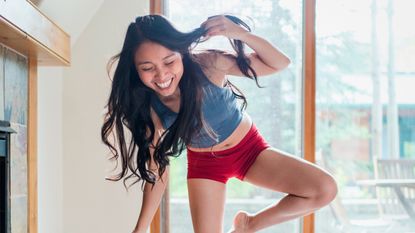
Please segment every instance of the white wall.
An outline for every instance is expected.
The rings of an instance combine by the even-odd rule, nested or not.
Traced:
[[[63,228],[62,224],[63,222],[63,184],[62,161],[63,157],[62,144],[62,68],[51,68],[39,67],[38,70],[38,226],[39,232],[52,233],[61,233]]]
[[[141,200],[141,193],[137,185],[129,190],[129,194],[125,191],[121,181],[117,183],[109,182],[104,180],[113,164],[107,161],[109,150],[101,143],[100,130],[103,120],[103,112],[108,96],[110,88],[110,82],[106,73],[106,64],[110,56],[115,55],[121,48],[128,24],[139,15],[148,14],[148,1],[142,0],[127,0],[121,1],[105,0],[72,47],[72,63],[70,68],[39,68],[39,94],[38,98],[39,126],[38,166],[39,172],[39,232],[46,233],[94,233],[131,232],[138,216]],[[76,17],[73,15],[68,13],[68,17]]]
[[[82,32],[84,31],[88,23],[105,0],[69,0],[41,0],[39,7],[43,13],[44,13],[55,22],[58,23],[59,27],[63,28],[65,32],[69,34],[71,38],[71,45],[74,45]]]

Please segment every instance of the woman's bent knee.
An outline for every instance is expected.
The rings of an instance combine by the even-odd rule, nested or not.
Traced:
[[[320,179],[319,183],[317,185],[315,194],[312,197],[314,200],[317,206],[322,207],[328,204],[332,201],[333,201],[336,196],[338,192],[338,189],[337,184],[334,178],[330,175],[326,175],[324,178]]]

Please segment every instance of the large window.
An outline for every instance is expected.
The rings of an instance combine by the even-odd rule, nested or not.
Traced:
[[[287,53],[292,60],[292,64],[283,72],[267,77],[259,77],[259,83],[267,88],[259,89],[252,80],[240,77],[230,77],[231,81],[243,91],[248,100],[248,112],[268,142],[273,146],[299,156],[303,153],[302,138],[311,139],[310,134],[302,136],[304,117],[303,107],[302,96],[305,90],[301,85],[316,71],[315,100],[304,99],[307,106],[315,102],[315,156],[316,162],[334,175],[338,183],[339,191],[337,198],[328,206],[317,211],[314,225],[316,233],[331,233],[336,232],[349,233],[368,232],[385,233],[412,232],[415,227],[415,109],[415,31],[411,29],[415,18],[413,11],[415,4],[414,0],[318,0],[314,10],[313,1],[271,0],[231,0],[227,1],[209,0],[194,1],[190,0],[164,0],[165,14],[182,30],[194,29],[209,16],[224,13],[248,16],[253,20],[245,19],[252,27],[254,33],[264,37]],[[255,212],[280,200],[284,194],[261,189],[234,179],[228,182],[225,215],[225,230],[229,229],[233,215],[240,209]],[[186,185],[186,153],[172,161],[170,184],[170,233],[183,233],[192,232]],[[304,2],[310,3],[305,12],[315,12],[316,62],[314,67],[314,57],[302,57],[304,49],[313,52],[309,38],[304,42],[303,25],[307,32],[315,32],[311,29],[313,17],[303,23],[304,14],[302,8]],[[301,221],[294,220],[260,232],[301,232]],[[231,50],[226,39],[218,37],[198,46],[201,48],[214,48]],[[312,61],[307,66],[307,74],[302,70],[306,58]],[[306,228],[306,232],[311,232],[311,228]]]
[[[330,211],[322,211],[317,214],[317,233],[345,232],[393,232],[412,232],[415,228],[415,215],[411,216],[411,210],[415,210],[415,150],[415,97],[414,93],[415,81],[415,32],[412,28],[415,18],[412,10],[415,5],[413,0],[366,0],[362,1],[318,0],[316,10],[316,43],[316,69],[316,155],[318,162],[332,172],[336,178],[340,190],[337,198],[330,206]]]
[[[275,75],[259,78],[260,85],[266,87],[261,89],[257,87],[254,81],[244,77],[230,77],[231,82],[241,89],[247,98],[248,102],[247,112],[252,118],[261,133],[272,146],[299,156],[301,137],[301,102],[302,30],[301,1],[283,0],[248,0],[244,1],[234,0],[225,1],[217,0],[202,0],[196,2],[192,0],[172,0],[165,1],[166,7],[165,13],[176,25],[181,30],[190,30],[197,27],[210,16],[225,13],[241,16],[251,27],[255,34],[262,36],[283,50],[292,60],[292,64],[284,71]],[[227,200],[225,210],[225,231],[230,228],[234,214],[239,210],[245,210],[254,213],[265,207],[278,202],[285,194],[273,192],[244,183],[232,178],[227,184]],[[186,153],[172,161],[170,180],[170,233],[193,233],[187,194],[186,179]],[[297,219],[260,232],[300,232],[300,223]],[[227,39],[223,37],[214,37],[208,42],[200,44],[199,48],[212,48],[232,50]]]

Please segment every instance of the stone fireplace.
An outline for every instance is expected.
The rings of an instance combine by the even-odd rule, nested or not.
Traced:
[[[1,200],[0,209],[0,233],[28,233],[28,165],[27,161],[28,157],[27,138],[28,86],[28,65],[27,58],[12,50],[0,44],[0,175]]]

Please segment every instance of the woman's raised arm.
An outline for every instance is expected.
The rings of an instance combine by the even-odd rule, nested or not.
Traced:
[[[258,76],[267,75],[280,71],[287,67],[291,61],[284,53],[265,39],[250,32],[232,21],[223,15],[219,15],[210,18],[202,24],[207,30],[206,36],[208,37],[221,35],[229,38],[230,39],[235,39],[240,40],[248,45],[248,46],[255,51],[247,56],[250,61],[250,65],[256,72]],[[240,76],[245,76],[239,69],[233,57],[218,53],[214,56],[215,60],[216,68],[222,71],[226,74]]]

